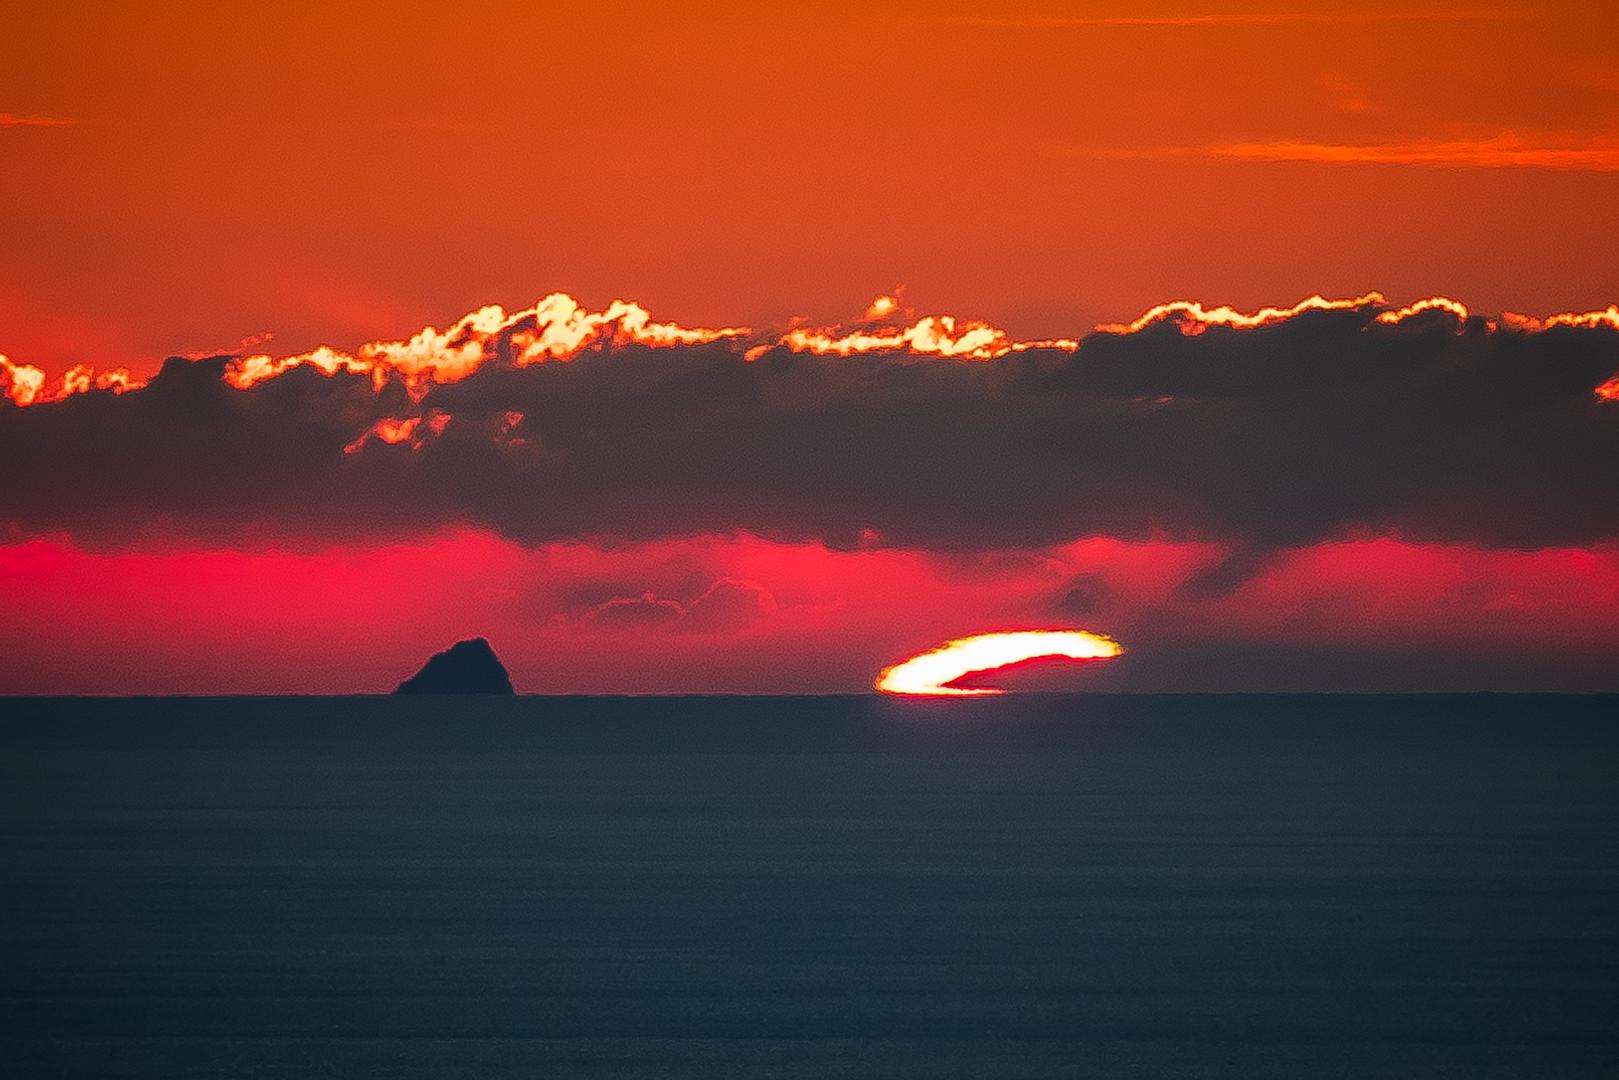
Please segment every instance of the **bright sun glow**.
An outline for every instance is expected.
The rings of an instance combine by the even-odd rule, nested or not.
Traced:
[[[1096,660],[1114,658],[1124,651],[1112,638],[1082,630],[1032,630],[984,634],[958,639],[884,670],[875,683],[878,690],[893,694],[916,695],[979,696],[1005,693],[999,688],[962,688],[949,685],[965,676],[1039,658],[1064,658],[1076,660]]]

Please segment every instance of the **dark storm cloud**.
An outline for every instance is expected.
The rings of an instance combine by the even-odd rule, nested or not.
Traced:
[[[1195,595],[1223,592],[1288,548],[1347,534],[1396,533],[1408,539],[1520,548],[1582,544],[1619,537],[1619,402],[1602,402],[1593,391],[1619,369],[1619,334],[1608,328],[1499,329],[1439,312],[1384,326],[1367,310],[1309,312],[1272,325],[1184,335],[1169,321],[1132,334],[1093,333],[1076,353],[1033,349],[978,363],[892,353],[829,358],[775,348],[749,363],[731,343],[665,348],[617,347],[521,368],[495,363],[414,403],[397,383],[375,392],[367,378],[296,369],[243,392],[220,382],[223,360],[170,361],[147,389],[119,396],[97,391],[30,408],[0,407],[0,457],[7,463],[0,517],[25,534],[67,531],[86,544],[118,547],[164,536],[239,543],[265,537],[322,543],[472,522],[528,543],[571,538],[633,539],[737,530],[853,548],[873,531],[887,544],[953,551],[1035,546],[1090,535],[1211,539],[1232,545],[1232,558],[1186,587]],[[413,439],[343,450],[381,417],[435,416]]]

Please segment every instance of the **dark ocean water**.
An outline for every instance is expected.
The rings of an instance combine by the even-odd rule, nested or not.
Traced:
[[[1619,699],[1526,697],[1025,697],[920,703],[876,698],[0,700],[0,1077],[525,1077],[1276,1077],[1619,1077]]]

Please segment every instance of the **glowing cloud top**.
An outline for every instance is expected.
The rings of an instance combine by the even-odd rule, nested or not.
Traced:
[[[877,689],[895,695],[978,696],[1006,693],[1001,689],[992,687],[968,688],[951,685],[966,676],[1032,660],[1050,658],[1081,660],[1102,660],[1119,656],[1124,649],[1109,637],[1083,630],[1034,630],[983,634],[955,640],[884,670],[875,683]]]
[[[655,321],[642,305],[620,299],[595,312],[560,291],[516,312],[492,304],[466,314],[442,331],[430,324],[405,341],[370,341],[349,352],[326,344],[296,355],[245,354],[231,357],[222,380],[243,391],[304,366],[326,375],[367,375],[378,392],[395,380],[418,402],[433,386],[463,381],[487,364],[518,368],[616,347],[671,348],[727,343],[751,363],[776,350],[834,357],[889,353],[967,361],[997,360],[1032,350],[1074,353],[1083,345],[1080,337],[1018,339],[989,322],[946,314],[924,315],[908,323],[889,321],[901,311],[897,297],[883,294],[872,301],[859,324],[814,328],[796,325],[784,333],[756,333],[748,327],[705,328]],[[1093,329],[1099,337],[1133,335],[1168,322],[1189,338],[1215,328],[1253,331],[1315,312],[1363,312],[1369,326],[1393,326],[1436,311],[1452,317],[1460,330],[1474,315],[1464,303],[1442,296],[1428,297],[1397,309],[1378,291],[1346,299],[1328,299],[1316,294],[1290,307],[1265,307],[1251,313],[1184,299],[1157,305],[1129,323],[1102,323]],[[0,355],[0,396],[19,406],[49,404],[94,390],[119,394],[144,388],[149,380],[124,368],[99,369],[80,363],[53,380],[42,368]],[[1538,317],[1510,312],[1480,320],[1485,330],[1537,334],[1556,328],[1619,331],[1619,306]],[[1612,401],[1611,387],[1604,383],[1597,396]],[[375,433],[384,442],[403,441],[408,431],[396,439]]]

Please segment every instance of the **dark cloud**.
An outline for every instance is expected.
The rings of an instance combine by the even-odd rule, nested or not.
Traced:
[[[1077,576],[1059,598],[1055,606],[1056,611],[1061,614],[1081,617],[1095,614],[1110,594],[1106,583],[1098,573],[1084,573]]]
[[[1031,348],[993,361],[956,361],[894,353],[829,358],[774,349],[747,363],[732,343],[667,348],[613,347],[521,368],[495,362],[414,402],[396,382],[377,392],[367,378],[297,369],[242,392],[220,382],[223,360],[170,361],[147,389],[119,396],[91,391],[48,406],[0,407],[0,459],[7,463],[0,518],[24,534],[66,531],[89,545],[124,546],[154,535],[237,542],[262,537],[336,541],[472,522],[525,542],[580,538],[612,540],[740,531],[852,548],[875,533],[886,544],[952,552],[1031,547],[1089,535],[1207,539],[1231,545],[1232,557],[1185,586],[1192,596],[1226,591],[1282,550],[1335,536],[1395,533],[1408,539],[1518,548],[1585,544],[1619,537],[1619,403],[1600,401],[1593,389],[1619,371],[1619,333],[1607,328],[1500,329],[1438,312],[1385,326],[1364,310],[1309,312],[1272,325],[1184,335],[1169,321],[1133,334],[1093,333],[1076,353]],[[449,418],[417,440],[348,447],[377,420],[437,412]]]

